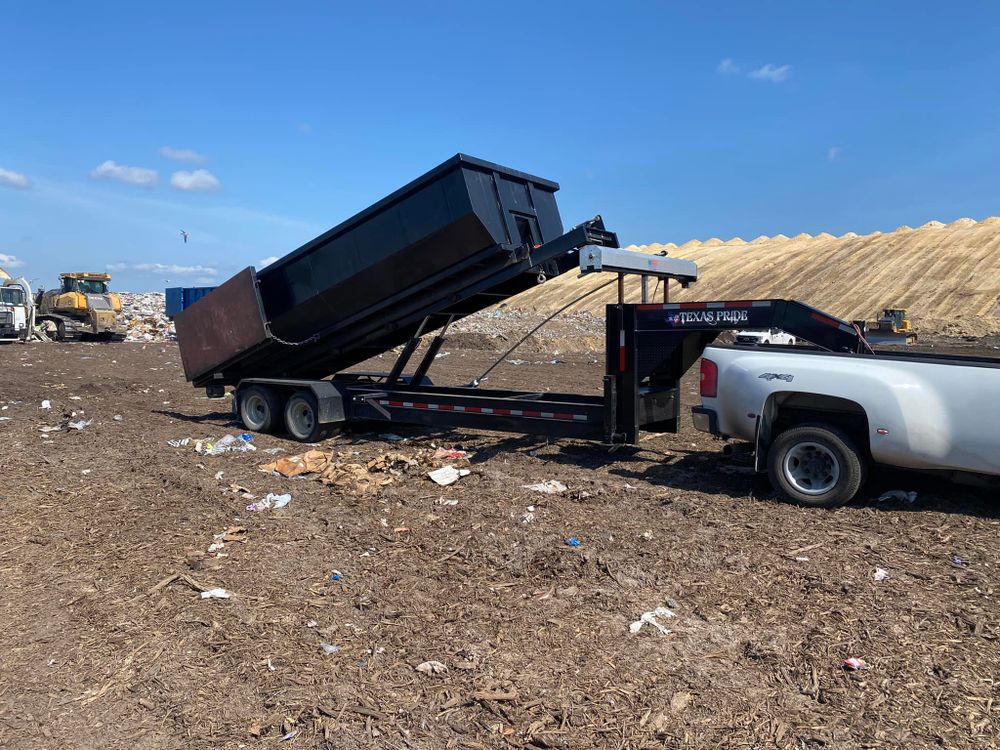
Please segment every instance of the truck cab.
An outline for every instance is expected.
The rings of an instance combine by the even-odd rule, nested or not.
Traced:
[[[20,285],[12,284],[6,284],[0,287],[0,340],[5,342],[22,340],[27,337],[28,301],[24,290]]]

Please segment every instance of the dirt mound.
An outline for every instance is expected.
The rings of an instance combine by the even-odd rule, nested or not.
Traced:
[[[921,331],[936,332],[959,329],[977,332],[969,335],[1000,333],[1000,317],[997,312],[1000,295],[1000,219],[992,218],[977,222],[961,219],[946,225],[934,220],[915,230],[904,226],[886,234],[876,232],[860,237],[852,231],[837,238],[824,233],[811,237],[761,236],[746,244],[711,245],[691,240],[670,254],[698,262],[702,281],[685,291],[672,284],[672,300],[679,301],[784,297],[798,299],[848,320],[872,317],[883,306],[907,307]],[[576,274],[565,274],[511,300],[510,306],[549,313],[608,280],[599,274],[577,279]],[[600,314],[615,293],[613,285],[583,301],[578,309]],[[631,279],[627,286],[628,301],[639,301],[639,284]],[[658,252],[662,245],[638,247],[642,252]]]

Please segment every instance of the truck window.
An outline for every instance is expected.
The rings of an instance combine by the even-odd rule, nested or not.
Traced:
[[[104,294],[108,291],[106,282],[98,280],[85,279],[77,280],[78,290],[85,294]]]
[[[0,291],[0,299],[4,304],[17,305],[24,305],[24,294],[22,289],[18,287],[3,287]]]

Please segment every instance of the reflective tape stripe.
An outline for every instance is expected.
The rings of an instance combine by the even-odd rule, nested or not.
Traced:
[[[525,418],[583,422],[588,421],[588,415],[562,412],[546,412],[531,410],[512,409],[427,403],[381,399],[376,402],[380,405],[397,408],[408,408],[433,411],[504,416],[512,416]]]

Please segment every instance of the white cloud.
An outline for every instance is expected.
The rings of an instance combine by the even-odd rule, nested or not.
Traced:
[[[169,274],[181,276],[190,275],[199,275],[204,277],[217,276],[219,272],[216,268],[199,265],[186,266],[174,264],[150,263],[137,264],[132,266],[131,270],[141,272],[161,274]]]
[[[827,157],[828,161],[834,161],[840,158],[843,152],[843,148],[839,146],[833,146],[828,149],[827,153]]]
[[[198,276],[198,283],[210,281],[220,273],[216,268],[202,265],[192,265],[188,266],[175,264],[151,263],[130,264],[123,262],[105,264],[108,271],[119,272],[129,271],[164,275],[187,276]]]
[[[2,253],[0,253],[0,266],[10,269],[18,268],[23,266],[24,262],[17,258],[16,256]]]
[[[165,158],[177,161],[182,161],[196,163],[202,163],[206,161],[205,156],[191,149],[176,149],[170,146],[164,146],[159,149],[159,153]]]
[[[17,189],[26,189],[30,187],[30,183],[27,177],[23,174],[6,169],[0,168],[0,185]]]
[[[170,182],[171,186],[179,190],[195,192],[210,192],[220,189],[221,184],[217,177],[207,170],[203,169],[197,169],[192,171],[179,171],[172,174]]]
[[[791,65],[786,65],[776,66],[769,63],[747,73],[750,77],[757,80],[762,80],[777,83],[783,82],[789,77],[791,70]]]
[[[725,75],[732,74],[736,74],[741,71],[741,67],[736,65],[731,58],[723,58],[717,66],[717,72]]]
[[[117,181],[132,185],[146,187],[155,185],[159,179],[156,170],[139,167],[133,167],[120,165],[111,160],[107,160],[90,172],[90,177],[94,179],[103,179]]]
[[[270,265],[278,260],[279,260],[279,256],[269,256],[258,261],[257,268],[263,268]]]

